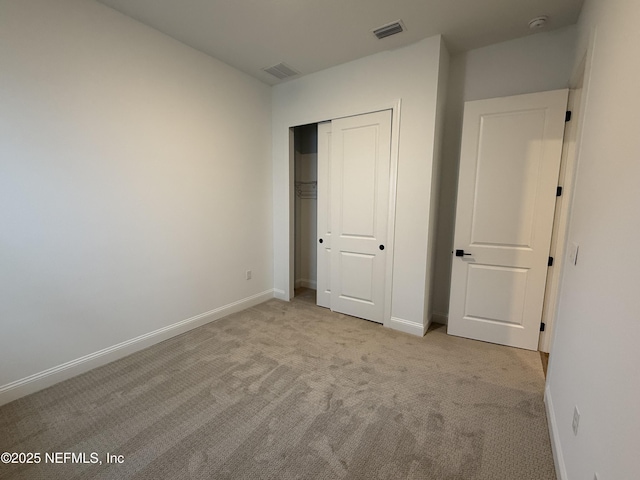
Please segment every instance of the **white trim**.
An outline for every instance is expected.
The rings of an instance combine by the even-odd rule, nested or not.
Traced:
[[[288,174],[289,180],[288,184],[289,188],[289,252],[289,263],[288,267],[289,273],[286,298],[281,298],[289,302],[295,295],[295,255],[296,251],[295,244],[296,215],[295,200],[295,132],[294,130],[295,126],[304,124],[298,124],[288,127],[288,134],[289,156],[289,169]]]
[[[590,45],[574,68],[571,80],[571,92],[569,98],[571,102],[568,106],[573,112],[572,120],[569,124],[570,129],[567,133],[571,132],[574,136],[573,142],[567,152],[563,186],[560,209],[556,214],[558,218],[558,228],[554,231],[556,251],[550,254],[556,258],[547,287],[549,294],[545,293],[545,301],[543,312],[543,319],[546,329],[540,334],[539,350],[547,353],[551,353],[555,329],[555,323],[559,313],[560,296],[565,267],[569,266],[566,258],[569,238],[569,227],[573,202],[574,190],[582,141],[582,125],[586,116],[587,104],[594,48]],[[596,40],[592,38],[589,42],[590,44]],[[580,94],[576,101],[577,91]],[[567,137],[563,141],[568,142]]]
[[[285,121],[285,123],[289,123],[289,128],[315,123],[321,123],[342,118],[363,115],[371,113],[399,108],[401,100],[400,98],[387,102],[383,102],[358,109],[337,109],[329,114],[325,115],[320,114],[316,115],[307,115],[306,113],[291,121]]]
[[[582,98],[583,90],[572,89],[569,93],[567,110],[574,112],[572,120],[566,124],[558,183],[563,189],[562,195],[558,197],[554,217],[554,225],[552,233],[550,256],[554,258],[554,265],[548,269],[542,316],[542,321],[545,325],[545,330],[540,333],[539,344],[539,350],[546,353],[550,352],[552,334],[558,308],[560,284],[562,273],[566,265],[566,253],[569,223],[570,205],[576,174],[578,150],[577,140],[581,130],[580,113],[583,107]]]
[[[101,366],[188,331],[231,314],[257,305],[274,297],[274,290],[270,289],[265,291],[173,324],[139,336],[76,359],[4,385],[0,387],[0,406],[19,398],[38,391],[97,367]]]
[[[384,323],[385,328],[386,327],[406,333],[422,337],[426,334],[424,325],[421,323],[411,321],[395,317],[391,317],[389,321]]]
[[[441,313],[433,312],[431,316],[431,322],[439,324],[446,325],[448,324],[448,315],[446,314]]]
[[[290,301],[290,299],[285,291],[280,289],[274,288],[273,290],[273,294],[274,298],[285,301]]]
[[[390,169],[390,177],[389,210],[387,224],[387,245],[388,251],[385,269],[384,319],[392,319],[392,293],[394,273],[395,231],[397,192],[397,187],[399,156],[399,149],[401,106],[402,101],[399,98],[391,108],[392,114],[391,148]]]
[[[548,386],[546,385],[544,397],[545,407],[551,443],[557,479],[560,480],[568,480],[559,434],[550,391]]]

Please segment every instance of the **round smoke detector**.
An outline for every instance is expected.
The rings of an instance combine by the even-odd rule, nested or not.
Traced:
[[[534,31],[543,29],[547,24],[549,19],[549,17],[545,15],[544,15],[533,18],[528,25],[530,29]]]

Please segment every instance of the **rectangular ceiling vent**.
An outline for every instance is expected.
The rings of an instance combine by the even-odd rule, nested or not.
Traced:
[[[400,33],[406,30],[405,26],[401,20],[399,20],[386,25],[385,25],[373,30],[374,35],[379,39],[382,39],[387,37],[393,35]]]
[[[295,76],[301,73],[290,67],[284,63],[279,63],[279,64],[269,67],[262,69],[266,72],[274,76],[279,79],[283,79]]]

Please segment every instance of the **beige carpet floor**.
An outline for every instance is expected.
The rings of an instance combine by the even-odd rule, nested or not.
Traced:
[[[273,300],[202,327],[9,404],[0,408],[0,452],[41,452],[42,462],[36,465],[0,465],[0,479],[399,479],[435,479],[551,480],[555,477],[543,401],[544,377],[538,353],[447,336],[443,327],[433,329],[423,339],[400,333],[369,322],[329,312],[302,299],[289,303]],[[45,463],[45,452],[71,452],[97,455],[102,464]],[[122,464],[105,464],[106,452],[124,456]]]

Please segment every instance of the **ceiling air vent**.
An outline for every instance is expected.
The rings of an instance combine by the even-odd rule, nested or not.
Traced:
[[[402,21],[399,20],[392,23],[385,25],[373,30],[374,35],[379,39],[381,39],[405,31],[406,29]]]
[[[269,67],[262,69],[266,72],[274,76],[279,79],[283,79],[295,76],[300,73],[290,67],[284,63],[279,63],[279,64]]]

